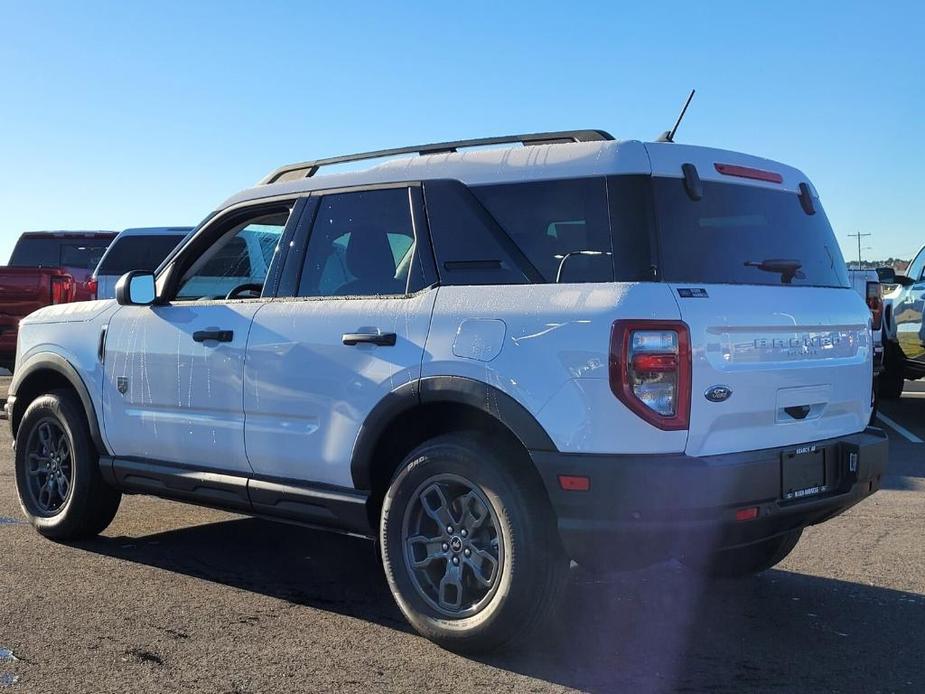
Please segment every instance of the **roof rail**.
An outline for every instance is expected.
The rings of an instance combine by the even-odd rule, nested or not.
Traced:
[[[311,177],[323,166],[408,154],[416,154],[420,155],[457,152],[459,149],[500,144],[519,143],[525,146],[614,140],[613,136],[602,130],[590,129],[585,130],[557,131],[453,141],[351,154],[286,165],[273,171],[260,181],[260,185]]]

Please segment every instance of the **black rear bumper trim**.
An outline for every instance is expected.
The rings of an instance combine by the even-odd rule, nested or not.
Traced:
[[[825,451],[832,489],[824,495],[786,502],[781,495],[781,453],[792,450],[794,446],[706,457],[692,457],[684,455],[593,455],[534,451],[530,453],[543,480],[558,521],[559,532],[567,551],[574,559],[593,551],[599,554],[602,544],[611,552],[639,552],[641,547],[658,558],[681,555],[692,548],[726,549],[752,543],[824,521],[840,513],[877,490],[887,463],[888,445],[885,433],[872,427],[862,433],[815,443]],[[589,476],[591,488],[586,492],[563,491],[558,484],[559,474]],[[737,508],[759,507],[757,519],[739,522],[734,518]]]

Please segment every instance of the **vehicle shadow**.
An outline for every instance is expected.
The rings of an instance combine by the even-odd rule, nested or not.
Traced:
[[[677,563],[667,563],[644,570],[598,577],[573,566],[562,615],[554,632],[542,634],[519,650],[477,658],[480,662],[559,685],[594,692],[633,691],[877,691],[921,691],[925,684],[925,596],[866,585],[775,570],[742,582],[705,582]],[[85,550],[192,576],[410,632],[389,593],[370,542],[246,517],[135,538],[99,538],[78,544]]]

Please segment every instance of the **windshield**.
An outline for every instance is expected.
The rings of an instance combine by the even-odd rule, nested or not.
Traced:
[[[815,200],[815,214],[809,216],[803,211],[797,193],[741,184],[703,182],[703,199],[694,201],[686,194],[682,179],[653,178],[653,186],[659,233],[662,279],[672,282],[819,286],[849,287],[846,266],[830,225],[819,202]]]

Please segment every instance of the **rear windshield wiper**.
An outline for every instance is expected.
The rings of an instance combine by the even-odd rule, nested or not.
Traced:
[[[800,271],[802,267],[802,263],[796,260],[790,259],[766,259],[759,261],[747,261],[743,264],[748,267],[754,267],[762,271],[777,273],[781,274],[781,282],[784,284],[790,284],[794,278],[801,279],[805,279],[805,274]]]

